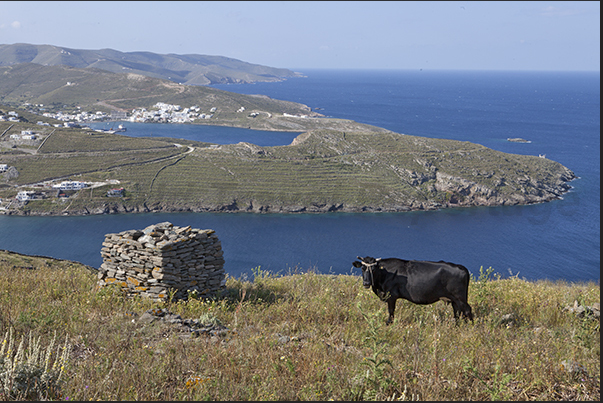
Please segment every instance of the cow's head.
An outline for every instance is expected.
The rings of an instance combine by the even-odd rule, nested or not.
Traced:
[[[357,268],[362,268],[363,284],[364,288],[370,288],[373,284],[374,279],[373,276],[373,270],[378,268],[378,263],[380,259],[376,259],[372,257],[368,257],[361,258],[363,257],[357,257],[358,261],[353,261],[353,266]]]

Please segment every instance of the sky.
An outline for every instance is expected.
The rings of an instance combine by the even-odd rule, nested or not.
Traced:
[[[53,45],[75,49],[112,49],[124,52],[145,51],[162,54],[193,54],[225,56],[251,63],[300,71],[304,69],[379,69],[600,71],[600,1],[363,1],[208,1],[116,1],[0,1],[0,44],[28,43]]]

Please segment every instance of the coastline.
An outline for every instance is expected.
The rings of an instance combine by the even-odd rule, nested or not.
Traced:
[[[178,203],[160,203],[129,206],[115,202],[105,203],[101,206],[86,206],[82,208],[57,211],[42,211],[33,209],[21,210],[6,210],[0,211],[0,215],[15,216],[76,216],[132,214],[171,213],[225,213],[274,214],[314,214],[337,213],[345,214],[368,213],[400,213],[418,211],[434,211],[448,209],[483,207],[495,207],[529,205],[547,203],[562,199],[563,195],[571,191],[572,187],[567,185],[559,189],[559,194],[555,196],[539,197],[526,197],[522,200],[498,197],[476,201],[455,203],[449,202],[442,203],[432,202],[415,202],[408,205],[392,206],[354,206],[343,203],[333,204],[314,204],[306,206],[294,205],[284,205],[280,206],[263,204],[254,204],[253,202],[210,205]],[[572,180],[579,179],[575,176]]]

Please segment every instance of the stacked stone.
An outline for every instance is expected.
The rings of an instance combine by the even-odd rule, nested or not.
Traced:
[[[221,244],[214,231],[210,229],[203,230],[186,227],[178,227],[169,222],[164,222],[149,226],[142,230],[129,230],[118,233],[106,234],[101,251],[103,262],[98,271],[98,285],[102,287],[108,285],[118,285],[130,296],[138,295],[164,301],[173,291],[175,299],[187,299],[190,291],[201,297],[211,297],[225,285],[224,259]]]

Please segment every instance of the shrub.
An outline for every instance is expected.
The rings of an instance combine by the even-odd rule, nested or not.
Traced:
[[[0,348],[0,383],[1,397],[7,400],[47,400],[61,397],[60,386],[61,377],[68,359],[69,347],[66,339],[64,346],[58,346],[55,353],[54,347],[57,335],[52,339],[46,349],[42,348],[40,338],[35,338],[29,333],[27,348],[24,343],[26,337],[22,336],[16,352],[11,328],[5,335]]]

